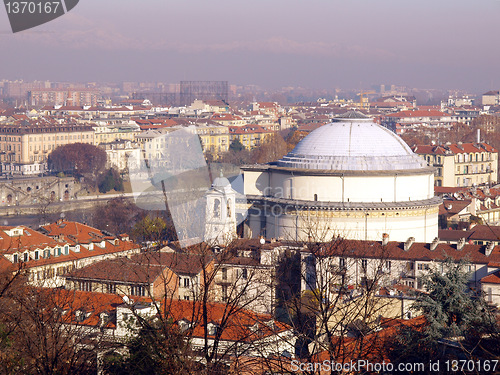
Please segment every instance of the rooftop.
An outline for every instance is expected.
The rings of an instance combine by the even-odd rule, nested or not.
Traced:
[[[330,170],[364,171],[371,170],[396,170],[421,169],[426,167],[426,163],[410,149],[408,145],[398,136],[389,130],[373,122],[372,119],[357,111],[350,111],[336,118],[330,123],[322,126],[312,132],[306,137],[289,153],[276,163],[281,167]]]

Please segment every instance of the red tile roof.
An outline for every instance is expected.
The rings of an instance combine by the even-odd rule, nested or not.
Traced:
[[[482,278],[481,281],[481,283],[500,284],[500,271],[498,271],[494,273]]]
[[[484,142],[482,143],[468,143],[445,145],[418,145],[414,147],[414,152],[420,154],[430,154],[443,155],[449,153],[456,154],[465,153],[469,153],[494,152],[498,152],[498,150]]]
[[[263,127],[258,125],[250,124],[249,125],[239,126],[233,126],[229,127],[229,130],[230,134],[254,134],[271,133],[272,131],[267,130]]]
[[[333,355],[337,359],[341,359],[340,362],[347,363],[361,359],[380,363],[383,361],[389,362],[388,353],[391,341],[396,336],[402,327],[412,327],[420,331],[427,323],[425,317],[420,316],[409,320],[397,319],[382,319],[380,324],[386,327],[379,331],[370,333],[363,337],[363,344],[360,348],[360,343],[359,339],[347,337],[342,338],[337,336],[332,338],[332,343],[336,349],[334,354],[326,350],[319,353],[313,356],[313,362],[322,362],[326,360],[331,360]]]
[[[85,244],[101,242],[103,240],[111,240],[116,238],[113,235],[104,233],[100,230],[81,223],[63,220],[59,220],[59,221],[49,224],[41,226],[41,231],[50,237],[63,239],[73,245],[80,244]]]
[[[290,326],[274,320],[271,315],[259,314],[240,308],[234,309],[234,306],[218,303],[207,303],[207,321],[218,325],[225,324],[220,337],[222,340],[248,342],[261,339],[267,336],[290,330]],[[195,337],[204,337],[204,331],[202,315],[203,311],[201,303],[181,300],[172,300],[165,306],[168,306],[167,316],[171,317],[174,322],[178,322],[184,320],[193,323],[191,335]],[[208,335],[212,339],[215,335]]]
[[[404,250],[404,243],[400,242],[390,241],[385,247],[380,242],[341,239],[322,245],[321,253],[330,256],[385,259],[427,261],[442,261],[449,257],[457,261],[464,258],[469,259],[471,263],[480,264],[487,264],[490,262],[500,262],[500,246],[496,246],[488,257],[485,254],[485,245],[480,245],[466,244],[461,250],[457,250],[457,245],[453,244],[439,243],[434,250],[430,250],[430,244],[417,242],[413,243],[408,250]],[[306,251],[318,251],[315,249]]]
[[[87,280],[112,281],[127,283],[131,283],[152,284],[162,273],[165,268],[157,265],[139,264],[125,257],[117,259],[101,261],[79,269],[75,269],[65,276],[70,279]]]
[[[110,236],[104,234],[99,230],[80,223],[65,221],[61,221],[41,227],[41,232],[22,226],[15,227],[9,226],[0,226],[0,257],[6,260],[5,255],[17,253],[32,252],[36,250],[40,250],[40,259],[35,260],[31,253],[29,260],[22,265],[26,268],[31,268],[51,264],[55,264],[74,261],[81,259],[111,254],[133,251],[139,251],[140,246],[123,238],[117,238]],[[53,249],[57,247],[63,248],[66,244],[70,247],[69,254],[54,255]],[[7,262],[2,262],[0,265],[5,267],[1,269],[16,267],[8,259]],[[95,243],[92,250],[85,246],[81,246],[77,251],[75,245],[83,244],[87,245],[91,242]],[[52,251],[49,258],[43,258],[43,252],[46,248]],[[17,229],[22,235],[9,236],[8,232],[13,233],[12,231]]]
[[[207,303],[207,321],[221,327],[220,340],[247,342],[263,339],[268,336],[290,330],[290,326],[274,320],[271,315],[259,314],[243,309],[220,303]],[[66,323],[76,323],[74,318],[76,310],[82,310],[89,313],[89,317],[77,324],[96,326],[100,323],[100,313],[105,312],[113,312],[119,305],[124,305],[124,301],[121,296],[114,294],[99,293],[56,289],[40,289],[40,293],[46,293],[57,307],[67,312],[62,316]],[[164,300],[157,301],[166,317],[171,318],[174,323],[186,321],[193,325],[186,334],[195,337],[204,337],[203,312],[203,306],[200,302],[177,300]],[[152,300],[147,298],[129,297],[132,303],[148,303]],[[106,327],[115,328],[113,322]],[[208,338],[214,338],[214,335],[208,334]]]
[[[165,253],[152,252],[146,253],[138,254],[130,258],[124,257],[116,259],[102,261],[73,271],[67,274],[67,277],[71,279],[109,281],[113,281],[125,283],[134,283],[151,284],[168,269],[179,275],[198,275],[206,265],[214,259],[193,254],[175,253],[177,252]]]
[[[434,109],[429,109],[427,110],[408,110],[386,115],[386,117],[397,118],[406,118],[427,117],[448,117],[451,115]]]

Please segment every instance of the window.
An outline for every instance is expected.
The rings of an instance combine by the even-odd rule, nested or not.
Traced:
[[[38,250],[37,249],[34,253],[34,258],[35,260],[39,260],[40,256],[40,254]]]
[[[79,290],[83,291],[87,291],[91,292],[92,290],[92,282],[86,281],[82,281],[80,282],[79,283]]]
[[[113,294],[116,293],[116,284],[112,283],[108,283],[107,285],[106,283],[106,292],[109,293]]]
[[[390,272],[391,268],[391,261],[387,261],[386,260],[385,265],[386,270],[389,270]]]
[[[13,263],[18,263],[19,259],[18,261],[18,254],[13,254]]]
[[[345,258],[339,258],[339,268],[343,269],[344,267],[345,269],[346,265]]]
[[[362,259],[361,264],[363,270],[366,271],[367,269],[367,261],[366,259]]]
[[[318,195],[316,194],[314,194],[314,201],[317,201],[318,199]]]
[[[230,218],[232,217],[231,208],[231,199],[228,199],[227,202],[227,217]]]
[[[184,294],[183,299],[189,301],[190,300],[190,296],[189,295],[185,295]]]
[[[243,279],[247,279],[248,277],[248,271],[245,267],[243,270],[242,268],[242,277]]]
[[[222,271],[222,278],[223,280],[227,280],[227,270],[226,268],[222,268],[221,273]]]
[[[186,288],[190,286],[190,279],[188,278],[184,278],[184,287]]]
[[[136,285],[131,287],[131,293],[132,295],[141,296],[145,296],[145,288],[144,286]]]
[[[29,258],[29,254],[30,253],[26,252],[24,253],[23,254],[23,262],[28,262]]]
[[[213,212],[213,216],[216,218],[220,217],[220,201],[219,199],[215,199],[214,201]]]
[[[228,289],[227,285],[222,285],[222,300],[223,302],[227,302],[228,298]]]
[[[69,253],[69,245],[65,245],[64,248],[64,255],[68,255]]]

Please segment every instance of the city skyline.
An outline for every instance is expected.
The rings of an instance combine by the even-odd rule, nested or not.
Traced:
[[[275,0],[271,2],[233,3],[223,0],[206,3],[202,1],[162,3],[152,0],[140,2],[110,0],[104,4],[88,0],[63,17],[28,31],[12,34],[9,27],[6,12],[0,16],[0,46],[10,56],[1,63],[2,78],[9,79],[69,81],[152,81],[175,82],[182,80],[227,80],[238,85],[254,84],[273,89],[285,86],[298,86],[317,89],[338,87],[360,89],[383,83],[422,88],[461,89],[477,92],[499,88],[500,80],[496,75],[496,62],[500,55],[490,41],[500,6],[498,1],[467,2],[463,1],[420,2],[412,4],[389,0],[374,3],[363,0],[347,3],[332,3],[320,0],[309,2]]]

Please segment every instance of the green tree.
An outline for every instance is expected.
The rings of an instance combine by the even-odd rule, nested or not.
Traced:
[[[105,193],[112,190],[119,191],[124,191],[123,180],[115,169],[111,168],[101,174],[98,180],[98,188],[101,193]]]
[[[464,271],[468,263],[463,260],[456,262],[448,258],[442,265],[442,269],[433,269],[422,279],[426,292],[418,292],[414,306],[415,310],[423,313],[425,322],[417,326],[403,327],[393,342],[391,351],[392,361],[402,363],[443,359],[484,359],[499,354],[497,342],[496,348],[488,353],[481,349],[487,346],[493,347],[487,343],[493,338],[498,339],[499,330],[494,317],[483,297],[469,287],[470,274]],[[453,345],[447,344],[446,340],[455,340]]]
[[[158,242],[162,240],[165,237],[167,229],[167,224],[161,217],[157,217],[151,218],[148,214],[139,221],[135,224],[133,229],[132,234],[136,240],[143,242],[147,241]]]
[[[240,142],[239,138],[234,138],[229,147],[229,151],[238,152],[239,152],[245,149],[244,145]]]
[[[134,374],[138,375],[173,374],[191,373],[195,366],[195,364],[190,357],[189,344],[184,335],[177,326],[164,319],[141,319],[141,328],[126,344],[126,350],[129,355],[120,355],[119,353],[113,352],[104,358],[104,373],[111,375]],[[136,319],[140,319],[137,315]]]

